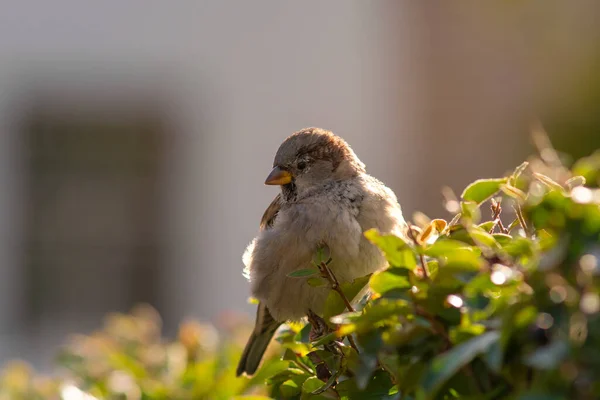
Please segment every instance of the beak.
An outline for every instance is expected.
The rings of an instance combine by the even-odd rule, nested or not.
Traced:
[[[284,185],[289,183],[292,181],[292,177],[291,173],[277,166],[275,166],[268,176],[265,182],[266,185]]]

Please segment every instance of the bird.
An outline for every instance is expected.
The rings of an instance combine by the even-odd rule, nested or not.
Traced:
[[[381,251],[364,237],[363,233],[372,228],[387,234],[404,235],[406,226],[401,207],[394,192],[377,179],[367,174],[365,167],[347,142],[330,131],[320,128],[312,127],[300,130],[287,137],[276,152],[272,169],[265,181],[265,185],[279,185],[281,190],[262,215],[258,235],[248,246],[243,256],[244,272],[250,283],[252,296],[258,300],[255,326],[244,349],[236,372],[237,376],[254,374],[272,338],[280,325],[289,321],[298,321],[311,314],[321,314],[330,288],[309,286],[307,280],[287,276],[292,272],[312,267],[313,257],[320,248],[327,247],[331,258],[329,268],[341,284],[386,268],[387,262]]]

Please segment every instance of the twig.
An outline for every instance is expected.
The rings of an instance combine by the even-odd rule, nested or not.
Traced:
[[[313,371],[305,364],[299,360],[297,359],[293,361],[302,369],[309,374],[312,375]]]
[[[350,333],[347,337],[351,347],[358,353],[358,347],[355,342],[353,337]]]
[[[424,258],[423,254],[419,253],[419,256],[421,265],[423,272],[424,277],[428,280],[429,280],[429,272],[427,266],[427,264]],[[419,245],[414,234],[413,230],[411,226],[409,226],[408,231],[408,233],[411,239],[415,245]]]
[[[518,219],[526,235],[529,236],[528,228],[523,215],[522,212],[520,205],[517,202],[517,205],[513,207],[516,213]]]
[[[494,224],[488,233],[492,234],[497,225],[499,227],[501,232],[508,235],[509,231],[508,230],[503,224],[500,217],[501,211],[502,213],[501,203],[493,199],[491,201],[491,205],[492,217]]]
[[[331,257],[330,259],[317,265],[320,271],[322,276],[328,280],[330,284],[332,289],[337,292],[342,299],[348,311],[355,312],[354,308],[350,302],[341,288],[339,282],[336,277],[328,266],[331,261]],[[347,335],[351,347],[358,353],[360,352],[351,334]]]
[[[321,262],[318,267],[324,277],[328,280],[331,285],[332,289],[336,291],[340,296],[344,302],[349,312],[354,312],[355,310],[346,296],[343,292],[340,286],[339,282],[335,276],[329,268],[326,262]]]

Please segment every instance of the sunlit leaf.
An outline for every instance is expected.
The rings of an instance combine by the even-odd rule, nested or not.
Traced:
[[[279,389],[281,393],[284,397],[291,397],[297,394],[301,391],[301,389],[295,381],[290,379],[291,380],[287,380],[280,385]]]
[[[249,385],[258,384],[264,382],[268,378],[276,374],[285,370],[289,367],[290,363],[289,361],[281,360],[275,360],[264,364],[250,380]]]
[[[483,179],[477,180],[469,185],[463,192],[461,196],[465,201],[471,201],[480,204],[491,198],[493,196],[500,190],[500,186],[507,182],[507,178],[501,178],[499,179]]]
[[[489,233],[485,230],[477,226],[473,226],[468,229],[470,235],[476,243],[480,244],[493,249],[499,246],[494,237]]]
[[[479,223],[481,218],[481,214],[478,203],[471,201],[463,201],[460,203],[461,211],[461,219],[464,224],[470,224],[474,223],[475,224]]]
[[[345,303],[339,294],[335,291],[331,290],[327,298],[323,311],[323,319],[328,320],[335,315],[341,314],[346,308]],[[347,299],[351,302],[363,291],[368,284],[371,275],[369,275],[364,277],[358,278],[351,282],[342,284],[340,288],[344,293]]]
[[[493,221],[488,221],[478,225],[478,227],[482,229],[487,232],[489,232],[495,224],[495,222]]]
[[[510,178],[510,179],[509,183],[513,186],[515,186],[517,180],[520,176],[526,169],[529,166],[529,162],[525,161],[516,168]]]
[[[429,244],[433,243],[446,228],[448,223],[442,219],[434,219],[428,224],[420,235],[418,235],[417,240],[420,244]]]
[[[410,310],[410,307],[407,301],[398,299],[379,299],[372,302],[365,308],[362,316],[354,322],[359,330],[372,327],[375,324],[386,319],[406,312]]]
[[[316,377],[309,377],[304,383],[302,387],[302,391],[309,394],[319,389],[325,385],[325,383]]]
[[[586,181],[585,177],[581,176],[574,176],[566,181],[566,185],[569,190],[571,190],[576,187],[585,185]]]
[[[385,255],[391,266],[406,268],[412,271],[416,266],[416,260],[411,247],[400,238],[394,235],[382,235],[376,229],[372,229],[365,232],[364,234],[367,239],[379,247]]]
[[[561,192],[565,190],[564,187],[549,177],[543,174],[534,171],[533,176],[541,182],[543,183],[551,189],[561,191]]]
[[[521,190],[514,186],[507,184],[503,185],[501,185],[500,189],[506,194],[511,197],[517,199],[522,202],[526,200],[526,194]]]
[[[371,278],[369,284],[372,290],[378,293],[382,294],[390,290],[397,289],[406,289],[412,286],[409,280],[408,275],[406,270],[397,268],[391,268],[386,270],[375,273]]]

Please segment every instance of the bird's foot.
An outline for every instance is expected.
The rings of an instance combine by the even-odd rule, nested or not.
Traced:
[[[310,342],[318,340],[321,337],[333,331],[329,326],[325,320],[309,309],[307,315],[308,320],[311,325],[311,329],[309,333],[309,338]]]

